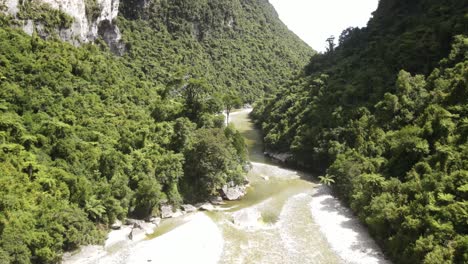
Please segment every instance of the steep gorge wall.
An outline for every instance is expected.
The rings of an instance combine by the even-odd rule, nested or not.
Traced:
[[[54,10],[59,10],[73,19],[72,24],[68,27],[62,27],[55,29],[55,33],[62,39],[77,45],[94,41],[101,36],[113,52],[121,54],[123,51],[123,45],[121,42],[121,36],[119,28],[113,22],[118,15],[120,1],[118,0],[19,0],[3,0],[7,12],[21,22],[26,33],[32,35],[35,30],[43,37],[47,37],[50,33],[45,31],[41,22],[33,18],[24,19],[21,15],[22,10],[28,4],[37,6],[41,5]]]

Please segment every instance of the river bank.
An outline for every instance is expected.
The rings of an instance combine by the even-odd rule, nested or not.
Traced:
[[[130,240],[128,237],[127,227],[121,230],[112,231],[107,240],[105,246],[89,246],[84,248],[77,254],[64,258],[62,264],[123,264],[156,263],[217,263],[223,250],[224,240],[220,230],[210,217],[200,211],[186,216],[183,220],[185,223],[174,229],[153,239],[146,239],[146,236],[141,237]]]
[[[334,197],[328,187],[318,184],[312,175],[296,170],[282,167],[264,156],[260,133],[254,127],[248,116],[249,109],[231,113],[231,121],[246,139],[252,163],[252,168],[248,175],[250,186],[246,195],[241,201],[227,201],[221,205],[216,206],[212,212],[196,212],[166,221],[155,230],[156,234],[139,236],[132,241],[128,240],[128,230],[112,231],[104,247],[87,247],[80,253],[65,260],[64,264],[149,263],[278,263],[323,263],[327,264],[340,263],[389,264],[379,248],[353,214]]]

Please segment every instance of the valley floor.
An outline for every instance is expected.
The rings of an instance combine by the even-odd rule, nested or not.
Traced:
[[[253,127],[248,118],[249,109],[231,115],[232,121],[245,137],[249,147],[253,167],[248,176],[251,183],[247,196],[240,201],[228,202],[225,206],[217,207],[216,211],[207,213],[201,212],[190,214],[178,219],[167,220],[155,231],[162,233],[151,239],[138,235],[132,242],[128,238],[129,228],[111,232],[105,247],[86,247],[81,252],[65,260],[64,264],[97,264],[178,263],[316,263],[386,264],[390,263],[356,217],[334,197],[327,186],[314,183],[311,176],[302,172],[283,168],[267,160],[263,155],[258,133]],[[172,222],[168,228],[167,221]]]

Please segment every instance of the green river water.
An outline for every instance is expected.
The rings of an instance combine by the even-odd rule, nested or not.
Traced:
[[[134,242],[128,239],[127,235],[131,228],[110,232],[106,247],[98,246],[84,247],[81,251],[65,258],[65,264],[137,264],[150,262],[157,263],[183,263],[204,264],[208,263],[235,264],[263,263],[268,264],[290,264],[315,263],[332,264],[336,263],[357,264],[390,264],[355,216],[335,198],[327,187],[319,185],[311,175],[282,167],[264,156],[261,135],[254,127],[248,116],[250,110],[243,110],[231,114],[231,121],[244,137],[249,149],[252,170],[247,174],[250,184],[247,195],[238,201],[227,202],[212,212],[204,212],[209,218],[201,214],[202,222],[191,222],[193,214],[164,220],[154,233],[141,242]],[[211,231],[203,238],[203,228]],[[187,229],[182,229],[192,223],[199,223]],[[197,249],[189,255],[183,255],[191,249]],[[196,229],[199,224],[201,229]]]
[[[224,251],[219,263],[341,263],[340,259],[331,249],[312,218],[309,206],[315,186],[310,175],[283,168],[274,163],[264,156],[261,135],[248,117],[249,112],[244,110],[231,114],[231,121],[244,137],[248,147],[253,168],[248,175],[251,185],[246,196],[241,201],[228,202],[224,207],[226,211],[212,213],[211,216],[222,230],[225,241]]]

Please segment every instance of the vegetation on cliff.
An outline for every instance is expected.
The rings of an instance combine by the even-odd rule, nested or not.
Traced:
[[[141,74],[158,83],[162,80],[173,81],[187,76],[204,79],[214,87],[217,92],[237,91],[245,102],[251,103],[266,94],[271,94],[285,80],[289,79],[293,73],[300,71],[315,52],[288,29],[280,20],[272,5],[266,1],[228,0],[207,1],[199,0],[173,0],[149,1],[146,7],[138,0],[124,0],[121,4],[121,16],[118,23],[127,44],[127,58],[142,69]]]

